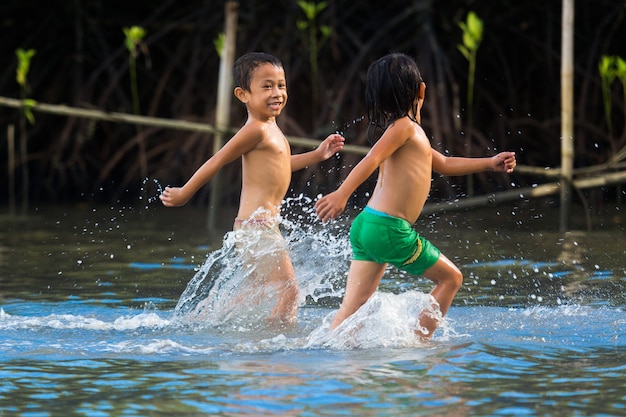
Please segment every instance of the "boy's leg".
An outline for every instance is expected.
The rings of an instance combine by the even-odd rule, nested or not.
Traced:
[[[455,296],[462,284],[462,275],[458,268],[445,256],[441,254],[439,260],[431,267],[424,272],[425,277],[436,283],[435,287],[430,294],[435,299],[439,306],[442,316],[446,314]],[[431,337],[438,324],[438,320],[431,315],[428,311],[423,311],[419,317],[420,326],[426,329],[428,333],[417,332],[419,336],[427,338]]]
[[[289,253],[286,249],[271,255],[278,257],[274,260],[274,269],[270,274],[269,282],[276,289],[277,301],[270,314],[269,321],[273,323],[282,324],[295,323],[297,315],[299,291],[294,269],[290,259]]]
[[[253,266],[250,273],[255,286],[249,290],[257,292],[262,291],[262,295],[269,300],[276,300],[267,320],[271,324],[281,325],[294,323],[297,318],[299,291],[297,281],[287,245],[276,223],[272,220],[262,219],[258,222],[253,219],[248,221],[236,220],[234,230],[244,229],[252,234],[248,237],[241,235],[242,242],[240,246],[244,247],[242,262]],[[252,303],[252,299],[238,301]]]
[[[386,264],[379,264],[374,262],[366,261],[352,260],[348,275],[344,298],[340,307],[333,319],[330,328],[334,329],[346,319],[357,311],[372,295],[376,290],[386,268]]]

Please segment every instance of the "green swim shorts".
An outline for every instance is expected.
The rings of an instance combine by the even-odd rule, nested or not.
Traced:
[[[406,220],[388,215],[366,206],[364,210],[354,219],[350,231],[350,240],[353,252],[353,260],[370,261],[382,264],[389,263],[403,270],[415,275],[422,275],[425,271],[436,263],[440,256],[440,250],[416,232]]]

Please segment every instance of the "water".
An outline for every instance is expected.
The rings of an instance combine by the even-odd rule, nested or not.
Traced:
[[[325,329],[340,300],[349,258],[346,219],[323,228],[312,220],[311,202],[301,197],[287,202],[284,227],[305,301],[293,328],[269,328],[262,323],[210,325],[176,313],[175,309],[190,280],[222,245],[223,234],[231,227],[232,216],[224,218],[224,230],[211,233],[203,230],[206,212],[192,208],[166,209],[154,204],[145,209],[101,207],[41,208],[27,220],[0,220],[0,415],[42,416],[185,415],[354,416],[497,415],[626,415],[626,350],[626,273],[623,217],[617,209],[604,214],[594,232],[557,233],[549,207],[516,204],[427,217],[416,226],[462,269],[465,281],[444,323],[429,343],[416,340],[409,329],[432,283],[389,270],[372,300],[354,318],[350,331],[329,337]]]

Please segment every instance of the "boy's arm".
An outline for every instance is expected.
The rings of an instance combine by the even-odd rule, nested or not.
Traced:
[[[182,187],[167,187],[159,197],[164,205],[168,207],[177,207],[186,204],[198,190],[215,176],[215,175],[222,167],[240,157],[254,148],[261,138],[257,131],[245,126],[234,136],[216,153],[200,167]]]
[[[340,134],[330,134],[315,150],[308,152],[291,156],[291,167],[292,171],[296,171],[302,169],[307,166],[329,159],[333,155],[343,149],[344,139]]]
[[[466,175],[479,172],[488,171],[507,172],[512,173],[516,165],[515,152],[503,152],[491,157],[476,158],[458,157],[448,157],[433,149],[433,153],[432,162],[433,170],[443,175],[452,176]]]

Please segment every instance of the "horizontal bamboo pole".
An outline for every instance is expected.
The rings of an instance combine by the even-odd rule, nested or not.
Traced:
[[[208,133],[211,134],[223,133],[234,134],[238,129],[231,128],[219,129],[206,123],[202,123],[145,116],[115,112],[109,112],[93,109],[88,109],[59,105],[38,103],[32,107],[32,110],[44,113],[113,122],[164,128]],[[291,136],[286,136],[292,146],[293,145],[314,148],[318,146],[321,141],[313,139]],[[15,108],[23,108],[22,100],[10,98],[0,96],[0,105]],[[353,145],[344,145],[344,151],[359,154],[365,154],[369,151],[369,147]]]
[[[51,104],[37,103],[31,109],[44,113],[106,121],[156,127],[211,133],[215,133],[219,130],[208,124],[144,116],[115,112],[106,112],[101,110],[80,108],[63,105],[55,105]],[[23,104],[21,100],[4,97],[0,97],[0,105],[16,108],[22,108]]]
[[[561,183],[555,182],[536,186],[504,191],[473,197],[469,197],[449,202],[427,204],[421,213],[426,215],[439,212],[454,211],[481,206],[483,206],[521,199],[536,198],[555,194],[559,192]],[[626,172],[613,172],[593,177],[574,180],[572,183],[573,187],[580,189],[599,187],[613,184],[626,182]]]

